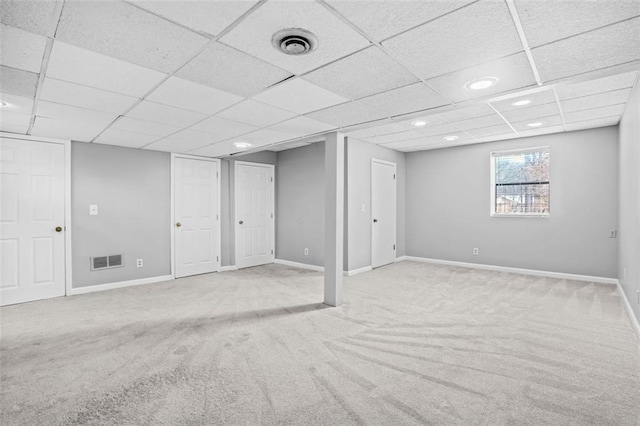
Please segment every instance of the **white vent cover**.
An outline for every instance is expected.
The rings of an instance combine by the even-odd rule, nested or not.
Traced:
[[[291,28],[281,30],[275,33],[272,38],[272,43],[275,48],[288,55],[304,55],[309,53],[316,49],[318,42],[316,36],[312,33],[306,30],[298,28]]]
[[[107,269],[119,267],[123,267],[123,261],[121,253],[116,255],[102,256],[90,258],[90,265],[92,271],[97,270]]]

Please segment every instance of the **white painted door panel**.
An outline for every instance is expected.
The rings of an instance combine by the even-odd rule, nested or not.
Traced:
[[[220,266],[219,239],[219,229],[218,162],[176,157],[174,161],[174,209],[175,277],[181,277],[218,271]]]
[[[240,268],[260,265],[272,262],[274,258],[274,166],[270,165],[236,162],[236,180],[235,184],[236,192],[236,266]]]
[[[373,269],[374,268],[395,262],[396,257],[396,168],[395,164],[373,159],[372,162],[371,198],[372,222],[372,256],[371,260]]]
[[[1,193],[0,216],[0,305],[6,305],[61,296],[65,296],[65,199],[65,147],[61,144],[9,139],[2,138],[0,142],[0,189]]]

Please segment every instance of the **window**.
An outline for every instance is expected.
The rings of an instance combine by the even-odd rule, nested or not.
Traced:
[[[495,152],[491,154],[491,163],[492,177],[491,194],[492,204],[491,215],[524,216],[548,216],[550,209],[549,154],[549,147],[543,147],[524,150]]]

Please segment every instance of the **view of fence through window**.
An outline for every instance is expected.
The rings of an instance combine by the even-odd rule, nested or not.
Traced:
[[[494,187],[495,194],[494,214],[529,214],[540,215],[549,214],[550,207],[549,158],[549,151],[546,147],[539,150],[520,153],[497,153],[493,154],[494,166]]]

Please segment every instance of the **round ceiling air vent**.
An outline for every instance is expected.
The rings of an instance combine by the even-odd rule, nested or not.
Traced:
[[[317,47],[318,42],[314,34],[306,30],[297,28],[290,28],[281,30],[275,33],[272,38],[272,43],[275,48],[288,55],[304,55],[309,53]]]

